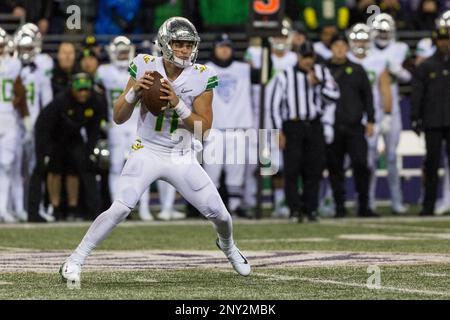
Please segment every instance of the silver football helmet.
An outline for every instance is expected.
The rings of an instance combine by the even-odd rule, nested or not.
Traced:
[[[436,27],[438,28],[441,27],[445,27],[450,28],[450,10],[448,10],[443,13],[442,14],[438,19],[436,23]]]
[[[165,60],[169,61],[180,68],[185,68],[194,64],[197,59],[200,39],[195,27],[188,19],[181,17],[173,17],[166,20],[159,29],[155,46]],[[171,43],[173,40],[193,42],[193,49],[189,58],[185,60],[177,57],[174,55]]]
[[[7,49],[8,45],[9,37],[5,30],[1,28],[0,29],[0,56],[6,55],[8,51]]]
[[[371,39],[371,30],[369,26],[363,23],[357,23],[350,29],[347,35],[348,40],[350,48],[353,54],[357,56],[365,56],[370,47]]]
[[[130,39],[124,36],[117,36],[111,41],[109,45],[107,45],[106,50],[109,56],[111,63],[119,68],[123,69],[127,68],[130,61],[134,58],[135,52],[135,47],[130,40]]]
[[[394,20],[390,14],[382,13],[375,16],[372,23],[371,28],[372,37],[376,45],[377,45],[383,48],[390,44],[391,42],[395,40],[396,34],[396,25]]]
[[[41,52],[42,46],[42,36],[38,29],[36,25],[28,23],[19,28],[14,35],[13,39],[15,48],[16,49],[15,54],[22,62],[27,63],[31,62],[34,57]]]

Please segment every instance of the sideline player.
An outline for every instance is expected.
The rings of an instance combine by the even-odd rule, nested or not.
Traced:
[[[162,84],[160,99],[166,100],[171,107],[156,117],[141,107],[137,132],[138,138],[119,179],[117,196],[110,208],[97,217],[76,249],[61,266],[60,275],[70,283],[79,283],[82,266],[88,256],[97,245],[108,236],[115,227],[128,216],[144,191],[157,179],[163,179],[170,183],[209,220],[213,223],[218,236],[216,244],[223,251],[235,270],[241,275],[246,276],[250,274],[250,265],[234,243],[232,219],[212,181],[197,161],[191,148],[194,125],[201,124],[202,134],[212,127],[212,111],[213,89],[218,83],[217,75],[213,69],[194,63],[197,57],[200,39],[194,25],[188,20],[181,17],[172,17],[164,22],[158,32],[157,44],[162,52],[162,58],[148,55],[137,55],[129,66],[130,78],[124,92],[115,103],[113,118],[116,123],[120,124],[125,122],[130,118],[136,104],[139,100],[143,90],[154,84],[151,71],[157,71],[166,79]]]

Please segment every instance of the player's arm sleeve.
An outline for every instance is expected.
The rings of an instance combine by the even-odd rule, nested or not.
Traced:
[[[50,78],[46,76],[42,76],[41,87],[41,95],[40,99],[42,108],[45,108],[53,99],[53,91]]]
[[[128,68],[128,72],[130,76],[133,80],[137,80],[138,65],[139,65],[138,59],[140,58],[140,55],[138,55],[131,61]]]
[[[361,77],[361,95],[365,109],[366,116],[369,123],[373,123],[375,122],[374,115],[375,110],[374,112],[373,94],[371,86],[370,81],[367,74],[363,68],[359,68]]]
[[[219,83],[219,79],[217,74],[215,70],[211,67],[208,67],[209,73],[208,71],[207,77],[207,81],[206,86],[204,91],[208,91],[212,90],[217,87]]]
[[[336,82],[330,72],[328,68],[321,66],[322,70],[323,79],[322,80],[321,94],[322,98],[326,104],[330,104],[338,102],[337,101],[340,97],[340,92],[338,84]]]
[[[324,126],[327,125],[333,126],[335,121],[335,116],[336,104],[334,101],[333,103],[329,103],[325,104],[323,112],[321,118],[321,122]]]
[[[270,113],[273,129],[281,129],[283,121],[281,114],[281,106],[283,102],[286,98],[284,94],[285,90],[284,82],[282,78],[281,74],[270,81],[272,82],[267,85],[268,93],[267,98],[269,99],[265,102],[269,104]]]
[[[411,105],[412,103],[411,112],[411,121],[416,121],[423,118],[423,113],[424,99],[426,87],[426,76],[427,72],[425,65],[421,64],[416,71],[412,79],[412,84]]]

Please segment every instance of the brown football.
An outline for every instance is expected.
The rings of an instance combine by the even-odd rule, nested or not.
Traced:
[[[168,106],[168,101],[160,99],[160,96],[166,95],[165,93],[160,91],[161,85],[161,80],[165,78],[157,71],[152,71],[151,75],[154,79],[153,85],[148,89],[143,89],[142,92],[141,101],[142,105],[146,107],[146,109],[150,112],[155,116],[157,116]]]

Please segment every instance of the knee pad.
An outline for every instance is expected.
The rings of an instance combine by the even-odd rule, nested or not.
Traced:
[[[212,219],[217,220],[222,222],[226,222],[230,217],[230,216],[227,211],[223,202],[218,193],[213,193],[208,196],[206,203],[206,206],[204,214],[208,219]]]
[[[131,210],[128,206],[124,204],[119,201],[114,201],[110,208],[108,210],[108,218],[112,220],[116,224],[120,223],[122,221],[128,216],[131,211]]]

